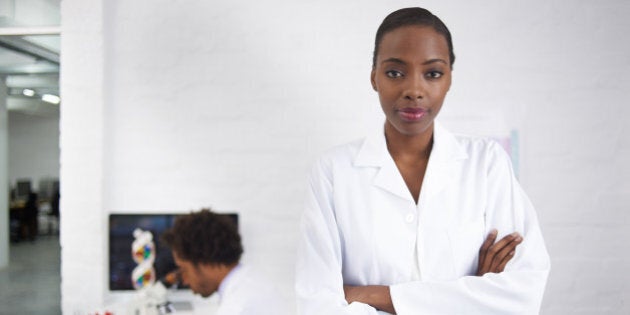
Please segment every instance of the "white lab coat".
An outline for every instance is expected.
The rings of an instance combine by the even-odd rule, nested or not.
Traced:
[[[366,139],[335,148],[321,157],[312,170],[302,222],[296,269],[296,289],[299,313],[306,315],[337,314],[379,314],[372,306],[356,302],[348,305],[344,298],[343,285],[389,285],[394,307],[398,315],[434,314],[538,314],[550,266],[549,258],[533,207],[514,176],[509,158],[503,149],[493,140],[453,135],[436,122],[434,130],[434,142],[418,203],[414,201],[387,148],[383,131]],[[501,274],[490,273],[480,277],[474,276],[478,262],[478,250],[492,228],[499,230],[498,239],[517,230],[525,239],[517,248],[516,254]]]
[[[219,298],[219,307],[216,314],[219,315],[289,315],[288,308],[278,292],[270,281],[264,279],[255,274],[248,268],[237,265],[226,277],[221,283],[218,290]]]

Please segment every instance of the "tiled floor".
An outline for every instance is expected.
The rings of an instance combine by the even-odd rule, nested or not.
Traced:
[[[9,267],[0,270],[0,314],[52,314],[50,315],[61,314],[60,305],[60,248],[58,235],[51,236],[40,236],[34,242],[27,241],[10,244],[10,262]]]

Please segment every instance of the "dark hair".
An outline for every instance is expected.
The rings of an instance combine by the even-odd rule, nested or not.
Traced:
[[[204,209],[198,212],[194,212],[177,218],[172,228],[164,232],[161,237],[162,241],[181,258],[194,264],[215,264],[231,265],[238,262],[243,252],[240,236],[234,223],[228,216],[215,213],[207,209]]]
[[[376,33],[375,44],[372,67],[375,67],[380,44],[384,35],[389,32],[401,27],[414,25],[417,26],[425,26],[433,28],[438,33],[445,37],[449,50],[450,65],[453,66],[455,59],[453,48],[452,40],[450,32],[444,23],[436,16],[429,11],[425,9],[417,7],[400,9],[391,13],[383,20]]]

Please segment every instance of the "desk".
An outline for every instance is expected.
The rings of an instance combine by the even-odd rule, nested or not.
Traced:
[[[10,205],[9,203],[11,209],[14,208],[24,208],[26,204],[26,200],[17,199],[19,200],[14,200],[10,201]]]
[[[29,238],[33,239],[42,233],[38,228],[47,226],[48,235],[53,234],[53,226],[58,232],[58,217],[53,215],[52,216],[51,201],[44,199],[37,201],[36,205],[37,209],[33,209],[31,212],[27,211],[27,200],[13,200],[9,203],[10,233],[10,237],[11,241],[15,242]]]
[[[183,310],[173,313],[173,315],[209,315],[216,314],[219,303],[219,299],[217,293],[208,298],[203,298],[199,295],[195,295],[189,290],[171,290],[168,294],[168,300],[176,306],[180,303],[190,303],[192,306],[192,310]],[[105,306],[97,309],[85,310],[76,310],[71,314],[91,314],[104,314],[107,310],[115,315],[132,315],[131,311],[135,302],[136,292],[131,291],[127,292],[111,292],[106,301]]]
[[[22,239],[26,236],[25,232],[28,228],[27,223],[25,219],[25,211],[26,201],[22,200],[15,200],[10,202],[9,207],[9,223],[10,239],[12,242],[16,242]]]

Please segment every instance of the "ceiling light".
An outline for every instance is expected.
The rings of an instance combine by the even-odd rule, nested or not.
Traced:
[[[31,97],[35,95],[35,91],[31,89],[24,89],[22,93],[26,96]]]
[[[42,96],[42,100],[49,103],[55,104],[59,104],[60,102],[60,97],[55,95],[49,94],[45,94]]]

